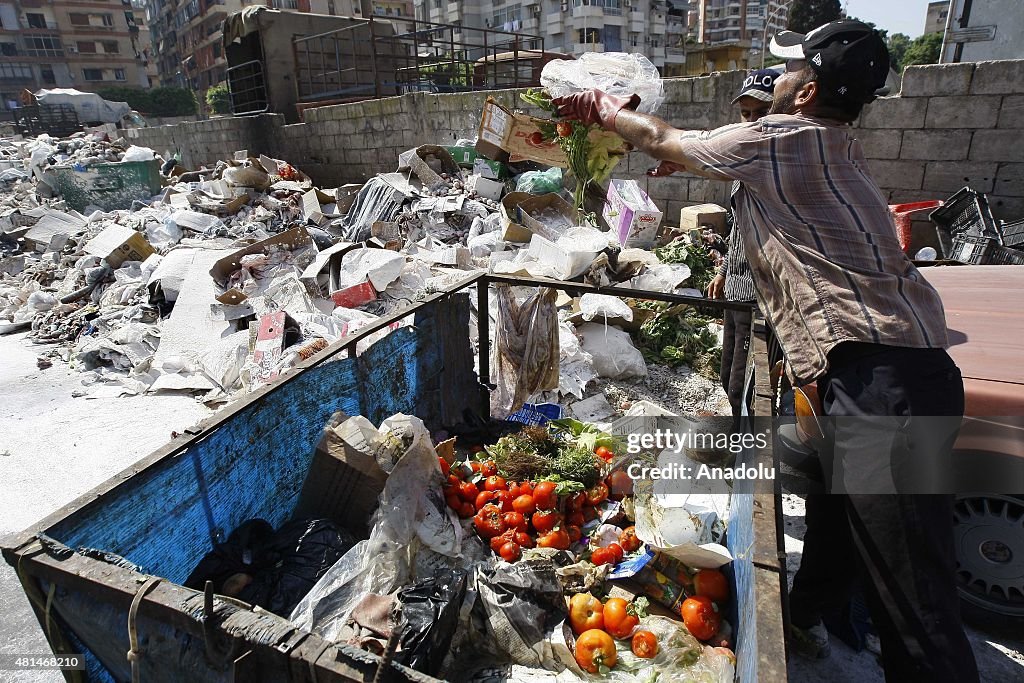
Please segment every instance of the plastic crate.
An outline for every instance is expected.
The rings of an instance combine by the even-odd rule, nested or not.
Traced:
[[[1024,251],[1003,246],[996,246],[991,251],[989,258],[989,263],[997,265],[1024,265]]]
[[[998,241],[995,237],[982,236],[963,233],[954,236],[949,253],[948,259],[966,264],[972,264],[977,265],[990,263],[991,255],[994,249],[999,246]]]
[[[1000,229],[1003,247],[1019,247],[1024,245],[1024,219],[1012,222],[1001,222]]]
[[[967,186],[952,195],[942,206],[928,214],[929,220],[936,225],[938,239],[944,257],[956,259],[953,255],[954,241],[960,235],[982,236],[999,240],[999,232],[985,196],[976,192]]]

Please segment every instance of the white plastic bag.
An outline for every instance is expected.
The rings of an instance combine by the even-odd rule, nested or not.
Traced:
[[[642,354],[634,345],[628,333],[614,326],[595,323],[588,323],[578,328],[582,341],[583,350],[592,355],[594,368],[599,376],[611,379],[625,379],[647,376],[647,367]]]
[[[544,67],[541,76],[541,84],[554,99],[585,90],[598,89],[610,95],[624,97],[636,94],[640,96],[641,102],[637,110],[642,113],[651,114],[655,113],[664,100],[664,87],[658,70],[644,55],[637,53],[608,53],[586,52],[575,60],[553,60]]]
[[[155,159],[155,151],[149,148],[132,145],[126,151],[122,159],[123,162],[132,162],[149,161]]]
[[[621,298],[612,296],[592,293],[585,293],[580,300],[580,309],[584,320],[591,321],[597,318],[620,318],[626,321],[632,321],[633,312]]]

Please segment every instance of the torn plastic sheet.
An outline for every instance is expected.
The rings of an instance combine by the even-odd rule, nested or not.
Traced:
[[[391,222],[400,214],[407,196],[382,177],[378,176],[367,181],[357,195],[355,201],[344,218],[340,220],[340,235],[343,240],[350,242],[363,242],[370,238],[373,223],[379,221]]]
[[[388,430],[404,444],[405,451],[389,474],[375,514],[369,539],[359,543],[328,570],[291,613],[290,620],[301,628],[313,631],[330,641],[335,641],[357,605],[368,594],[387,595],[402,587],[432,576],[437,568],[451,566],[461,552],[464,532],[440,493],[442,475],[429,432],[418,418],[399,414],[385,421],[380,431]]]
[[[574,326],[563,321],[559,326],[559,385],[558,390],[561,395],[572,395],[581,400],[587,385],[598,376],[593,364],[593,357],[583,349],[580,341],[576,334]]]
[[[492,359],[496,388],[491,397],[492,414],[501,419],[523,404],[530,396],[539,392],[559,387],[559,365],[556,361],[559,353],[559,338],[557,314],[554,303],[558,292],[549,288],[539,288],[523,301],[517,300],[510,286],[500,285],[496,288],[497,317]]]

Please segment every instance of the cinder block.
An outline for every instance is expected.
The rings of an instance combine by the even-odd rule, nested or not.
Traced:
[[[968,152],[971,147],[972,132],[959,130],[908,130],[903,133],[903,137],[900,158],[905,159],[933,161],[944,160],[962,160],[968,158]]]
[[[713,102],[715,98],[716,88],[715,77],[707,76],[709,77],[700,77],[692,79],[692,90],[693,88],[692,99],[693,102]]]
[[[932,162],[927,164],[923,188],[928,191],[953,193],[965,186],[969,186],[977,192],[989,193],[993,190],[997,167],[996,163],[936,162]]]
[[[1024,160],[1024,138],[1020,131],[1008,130],[980,130],[975,132],[970,151],[970,161],[997,161],[1010,162]]]
[[[916,161],[897,161],[873,160],[868,163],[869,173],[882,190],[922,190],[925,168],[925,163]]]
[[[1011,197],[1024,197],[1024,163],[1007,163],[1005,164],[1000,164],[997,171],[993,194]],[[1023,211],[1020,217],[1024,217]]]
[[[903,133],[898,130],[866,129],[857,129],[855,136],[861,144],[865,157],[869,159],[898,159],[900,155]]]
[[[986,95],[999,95],[1024,94],[1024,60],[1007,60],[1005,61],[990,61],[977,63],[971,87],[971,94]]]
[[[988,199],[990,208],[993,214],[994,218],[998,220],[1011,221],[1017,220],[1024,216],[1024,197],[1012,197],[993,195],[989,195]]]
[[[670,78],[664,80],[664,82],[666,100],[662,107],[667,107],[671,105],[688,103],[692,101],[693,91],[692,79],[686,78]]]
[[[639,151],[635,151],[627,154],[628,165],[621,162],[617,168],[619,170],[640,176],[644,176],[648,170],[657,166],[659,162],[651,157]]]
[[[898,128],[910,129],[921,128],[925,127],[925,117],[928,106],[928,100],[921,98],[883,97],[868,105],[863,110],[860,119],[860,127],[867,128],[893,129]]]
[[[685,130],[699,130],[715,128],[728,122],[720,116],[716,116],[713,107],[705,103],[690,103],[667,108],[662,112],[666,121],[678,128]]]
[[[997,127],[1007,129],[1024,129],[1024,95],[1014,95],[1003,98]]]
[[[926,128],[994,128],[998,121],[1001,98],[997,96],[989,96],[971,95],[973,96],[935,97],[929,99],[926,123]]]

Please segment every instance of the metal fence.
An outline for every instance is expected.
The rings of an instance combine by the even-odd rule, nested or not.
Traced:
[[[263,71],[263,66],[261,60],[251,60],[226,69],[226,80],[229,90],[230,110],[233,115],[241,115],[265,113],[269,108],[269,101]]]
[[[411,20],[407,22],[379,22],[372,18],[347,27],[293,40],[296,68],[297,100],[304,103],[335,99],[379,98],[419,91],[451,92],[522,87],[538,84],[540,71],[546,58],[543,37],[491,29],[483,29]]]

